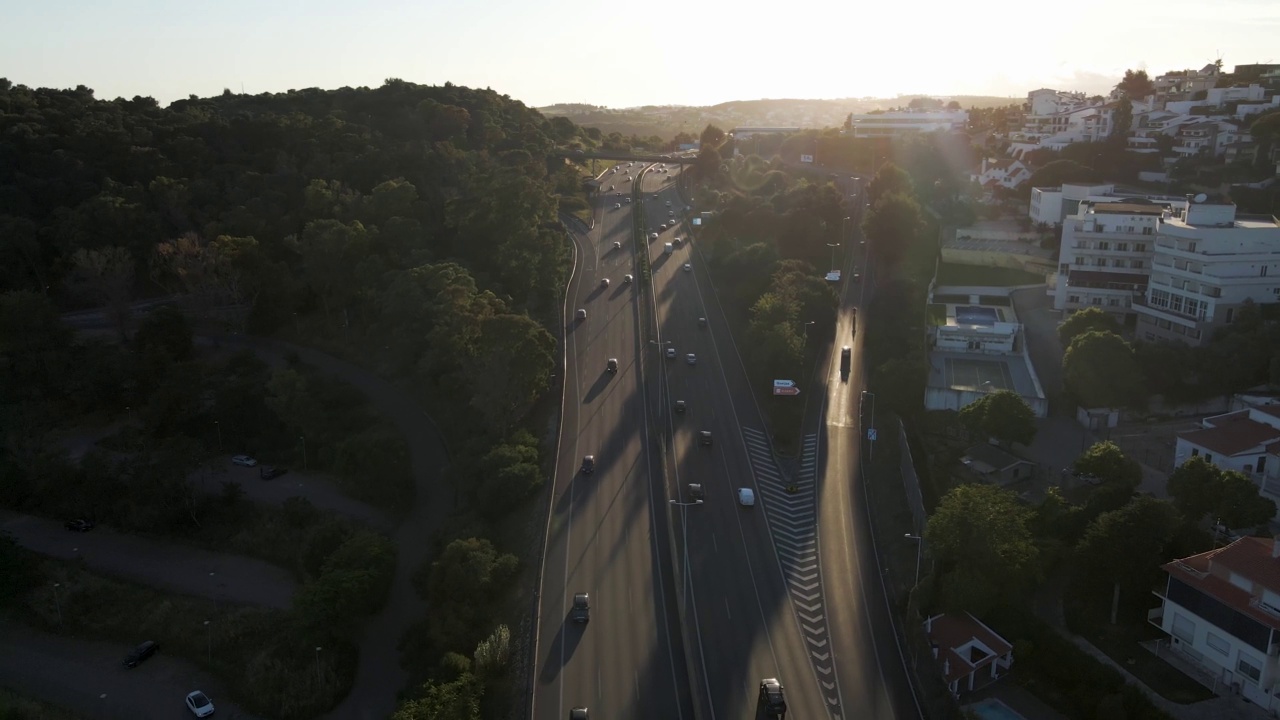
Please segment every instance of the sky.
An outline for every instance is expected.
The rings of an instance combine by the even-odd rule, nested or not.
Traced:
[[[1152,75],[1223,60],[1226,71],[1236,64],[1280,62],[1280,3],[1276,0],[1163,0],[1154,4],[1119,0],[1081,0],[1061,6],[1041,6],[1008,0],[887,2],[800,0],[785,2],[677,0],[614,3],[561,0],[295,0],[188,2],[149,0],[0,0],[4,42],[0,43],[0,77],[32,87],[91,87],[99,99],[150,95],[163,105],[190,95],[205,97],[229,90],[253,94],[301,88],[376,87],[393,77],[418,83],[488,87],[535,107],[571,101],[618,108],[645,105],[704,105],[765,98],[895,97],[904,94],[1024,96],[1039,87],[1104,93],[1129,69],[1145,69]]]

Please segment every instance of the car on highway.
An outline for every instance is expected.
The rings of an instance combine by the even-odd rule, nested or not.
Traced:
[[[624,201],[625,203],[630,204],[632,201],[633,200],[629,197],[626,197]]]
[[[583,459],[581,467],[581,472],[584,474],[593,474],[595,467],[595,460],[593,455],[586,455]]]
[[[670,202],[669,200],[665,202],[665,206],[669,208],[672,206],[671,200]]]
[[[697,359],[696,354],[692,353],[688,353],[686,356],[686,360],[687,364],[691,365],[695,365],[697,363]]]
[[[621,242],[616,240],[613,244],[613,248],[616,249],[621,249]]]
[[[708,446],[712,445],[712,432],[707,430],[703,430],[699,432],[699,445],[704,446]]]
[[[623,280],[624,278],[624,283],[628,284],[632,283],[634,279],[632,274],[625,274]]]
[[[673,238],[673,245],[676,247],[680,247],[683,243],[683,238],[677,236]]]
[[[78,532],[87,532],[91,530],[95,527],[94,523],[84,519],[75,519],[66,522],[65,525],[66,529]]]
[[[621,209],[621,203],[615,203],[614,205],[614,209]]]
[[[703,485],[698,483],[692,483],[688,485],[689,496],[691,501],[698,502],[705,500],[705,491]]]
[[[600,287],[603,289],[607,289],[610,285],[610,278],[604,278],[601,280]]]
[[[674,409],[675,413],[680,414],[684,414],[687,410],[686,401],[682,400],[676,400],[674,405]]]
[[[589,594],[585,592],[578,592],[574,596],[571,615],[574,622],[585,623],[590,620],[590,613]]]
[[[674,359],[677,355],[677,351],[673,348],[669,347],[666,351],[666,357],[669,359]]]
[[[233,464],[245,467],[254,467],[258,464],[257,460],[247,455],[237,455],[232,458]]]
[[[213,703],[203,692],[196,690],[186,695],[186,704],[188,708],[195,716],[200,718],[207,717],[213,714],[215,710]]]
[[[618,360],[615,358],[609,358],[606,365],[607,371],[611,374],[616,374],[618,370]]]
[[[260,479],[265,480],[271,480],[289,473],[288,468],[276,466],[264,465],[259,467]]]
[[[610,191],[614,191],[615,190],[615,186],[614,185],[610,185],[609,188]]]
[[[698,323],[699,327],[704,327],[704,329],[707,325],[707,319],[704,317],[699,317],[698,319]]]
[[[569,720],[589,720],[588,708],[584,707],[575,707],[570,712]]]
[[[654,241],[658,239],[659,239],[659,234],[656,232],[651,232],[648,236],[649,241]]]
[[[124,659],[122,663],[125,668],[134,668],[151,657],[158,649],[158,644],[153,641],[145,641],[133,649]]]
[[[784,688],[776,678],[767,678],[760,681],[759,699],[767,714],[772,717],[779,717],[784,716],[787,710],[784,693]]]
[[[691,272],[692,268],[690,263],[685,263],[683,266],[683,270],[686,272]]]
[[[740,505],[744,507],[753,507],[755,504],[755,498],[754,491],[749,488],[738,488],[738,500]]]
[[[668,215],[669,217],[673,217],[674,215],[674,211],[668,211]]]
[[[584,309],[578,309],[576,312],[576,318],[579,320],[585,320],[587,317],[587,311]]]

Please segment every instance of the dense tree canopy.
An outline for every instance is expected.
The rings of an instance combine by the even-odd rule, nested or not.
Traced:
[[[1111,332],[1092,330],[1076,336],[1066,350],[1063,361],[1064,383],[1082,408],[1127,407],[1144,397],[1143,380],[1132,347],[1119,336]]]
[[[1035,437],[1036,431],[1034,412],[1021,396],[1012,391],[1001,390],[985,396],[961,409],[959,413],[960,420],[976,434],[994,438],[1004,443],[1017,443],[1028,446]]]
[[[936,561],[936,580],[941,604],[946,607],[980,612],[1013,599],[1032,586],[1036,578],[1037,549],[1033,543],[1028,525],[1032,515],[1012,493],[991,485],[971,484],[956,487],[945,495],[935,513],[929,518],[924,538],[931,555]]]

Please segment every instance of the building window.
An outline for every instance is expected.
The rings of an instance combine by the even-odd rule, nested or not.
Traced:
[[[1101,298],[1099,297],[1094,297],[1092,298],[1091,299],[1091,304],[1095,306],[1101,306]]]
[[[1144,268],[1144,261],[1140,260],[1132,260],[1132,267],[1135,269],[1140,269]]]
[[[1119,307],[1120,302],[1118,298],[1110,298],[1108,301],[1108,305],[1111,307]]]
[[[1268,273],[1268,266],[1264,265],[1260,267],[1260,276],[1262,277],[1266,277]]]
[[[1230,651],[1230,645],[1228,641],[1210,632],[1206,636],[1206,643],[1210,648],[1224,656],[1228,656]]]
[[[1110,250],[1110,243],[1104,241],[1098,243],[1098,250]]]
[[[1191,456],[1194,457],[1199,455],[1199,450],[1196,448],[1192,448],[1191,452]]]
[[[1100,267],[1105,267],[1107,263],[1106,258],[1096,258],[1094,265]]]
[[[1237,671],[1257,683],[1260,679],[1261,672],[1259,667],[1255,666],[1248,658],[1240,657],[1237,664]]]
[[[1146,243],[1136,243],[1133,249],[1137,252],[1146,252]],[[1144,234],[1152,234],[1149,232],[1145,232],[1151,230],[1151,228],[1144,228]]]
[[[1179,639],[1189,644],[1193,643],[1194,639],[1195,626],[1193,622],[1180,614],[1175,613],[1172,628],[1172,634]]]
[[[1149,342],[1155,342],[1156,338],[1155,334],[1151,332],[1146,332],[1144,335],[1145,340]]]
[[[1259,474],[1264,474],[1265,470],[1266,463],[1267,457],[1264,455],[1258,457],[1255,467],[1255,472]]]
[[[1210,453],[1205,453],[1204,457],[1206,462],[1208,463],[1212,463],[1212,459],[1213,455]]]
[[[1225,314],[1225,323],[1232,323],[1234,318],[1234,308],[1227,308]]]
[[[1113,259],[1113,266],[1118,268],[1122,268],[1127,267],[1127,261],[1121,258],[1119,259]]]
[[[1128,243],[1117,243],[1116,251],[1128,251],[1129,247]]]
[[[1154,232],[1154,228],[1150,227],[1146,227],[1142,228],[1142,235],[1152,235]]]
[[[1076,256],[1074,260],[1074,264],[1079,265],[1085,265],[1087,261],[1083,256]]]
[[[1068,295],[1068,302],[1071,303],[1076,304],[1080,303],[1080,297],[1077,295]]]

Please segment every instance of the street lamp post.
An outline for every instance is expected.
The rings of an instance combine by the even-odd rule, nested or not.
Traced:
[[[816,321],[805,321],[804,324],[804,331],[803,346],[807,346],[807,342],[809,331],[810,326],[816,323]]]
[[[214,424],[217,431],[219,449],[220,453],[223,449],[223,445],[222,438],[219,421],[214,419]]]
[[[318,684],[322,684],[322,677],[320,661],[320,653],[323,648],[320,645],[315,647],[316,658],[317,680]]]
[[[206,619],[203,623],[206,629],[207,639],[207,658],[210,663],[212,659],[211,644],[211,621]]]
[[[61,626],[63,622],[60,606],[60,600],[58,592],[58,588],[60,587],[60,583],[54,583],[53,588],[55,601],[55,605],[57,612],[59,626]]]
[[[841,241],[846,242],[850,240],[848,229],[848,223],[852,221],[852,216],[842,218],[842,234]]]
[[[682,587],[683,591],[681,596],[682,610],[686,604],[689,590],[688,585],[689,576],[688,571],[689,557],[687,543],[687,527],[686,508],[690,506],[696,506],[700,505],[704,502],[700,499],[692,502],[680,502],[674,499],[670,499],[670,505],[681,507],[682,535],[682,550],[683,558],[681,567],[682,577]]]
[[[833,271],[837,269],[835,263],[835,249],[841,246],[840,242],[833,244],[827,244],[827,246],[831,248],[831,260],[830,269]]]
[[[871,401],[870,412],[870,422],[867,428],[870,431],[875,431],[874,412],[874,408],[875,396],[872,392],[864,390],[862,393],[863,403],[869,397]],[[873,460],[874,456],[874,444],[875,440],[868,431],[866,435],[869,442],[869,460]]]
[[[922,536],[909,533],[905,533],[904,538],[915,540],[917,544],[917,552],[915,572],[915,581],[913,587],[919,583],[919,577],[921,556],[923,541]]]
[[[304,472],[306,471],[308,466],[307,457],[306,443],[305,436],[300,436],[299,438],[302,444],[302,448],[304,459]]]

